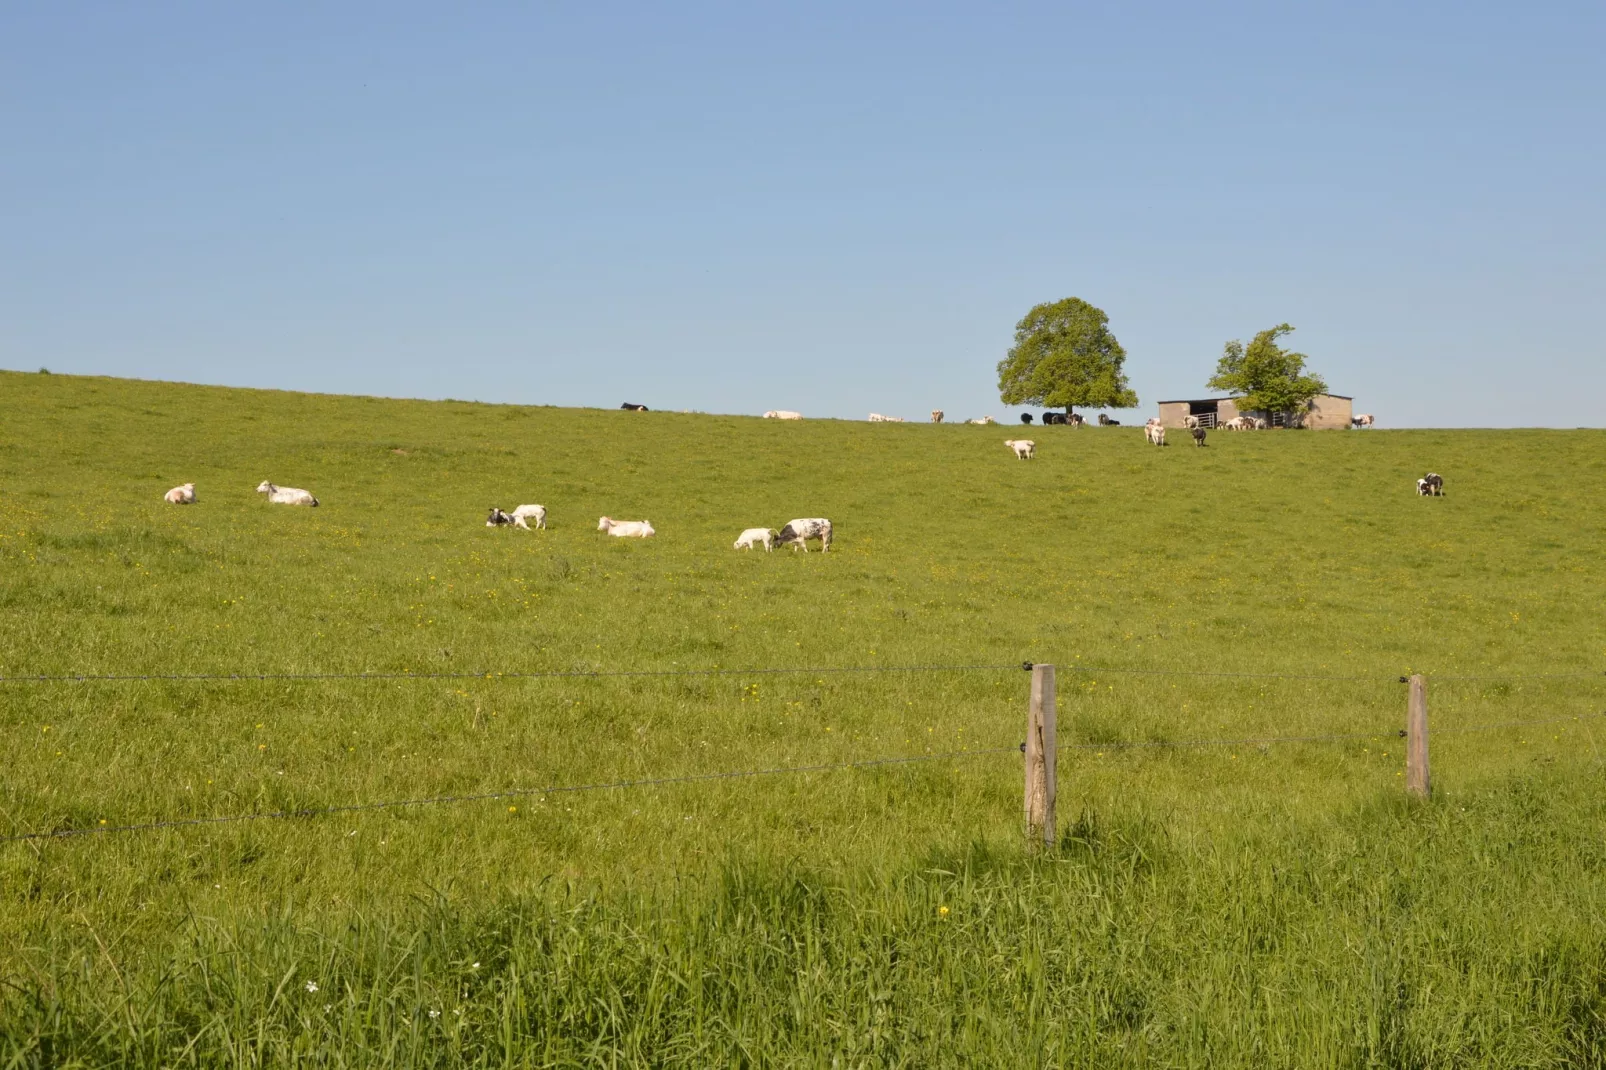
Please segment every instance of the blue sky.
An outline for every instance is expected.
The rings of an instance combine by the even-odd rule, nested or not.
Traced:
[[[1603,425],[1606,373],[1599,321],[1606,289],[1606,5],[1096,5],[425,5],[11,4],[0,9],[0,367],[370,394],[741,412],[790,407],[815,416],[1012,414],[998,403],[994,367],[1030,305],[1075,294],[1107,310],[1146,412],[1159,399],[1200,395],[1224,342],[1287,320],[1315,369],[1385,426]]]

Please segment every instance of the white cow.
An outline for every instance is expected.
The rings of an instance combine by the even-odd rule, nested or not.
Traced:
[[[1034,457],[1035,447],[1035,442],[1031,440],[1004,440],[1004,444],[1012,450],[1017,458],[1023,460],[1029,460]]]
[[[967,420],[966,423],[973,425],[989,425],[997,423],[990,415],[979,418]]]
[[[767,552],[772,551],[777,534],[774,529],[762,528],[751,528],[743,530],[733,545],[733,549],[750,549],[755,545],[762,544]]]
[[[281,487],[268,481],[263,481],[256,489],[258,493],[266,494],[270,503],[280,504],[318,506],[319,502],[309,491],[297,488]]]
[[[1252,419],[1253,430],[1266,430],[1269,426],[1268,421],[1264,418],[1260,417],[1256,417]]]
[[[818,539],[822,542],[822,552],[828,551],[832,538],[832,523],[826,518],[803,518],[790,520],[779,532],[776,541],[780,545],[792,544],[795,551],[800,548],[808,553],[807,540]]]
[[[525,504],[517,507],[509,516],[511,521],[514,526],[529,530],[528,520],[533,519],[537,529],[545,529],[547,512],[544,506],[539,504]]]
[[[605,516],[600,518],[598,530],[607,532],[610,536],[647,538],[656,534],[649,521],[616,521]]]
[[[876,413],[869,413],[869,422],[905,422],[903,418],[887,416]]]
[[[942,423],[945,417],[945,414],[943,410],[937,409],[939,410],[932,410],[930,416],[931,422],[938,424]]]
[[[1190,414],[1183,417],[1183,427],[1186,429],[1198,428],[1202,426],[1202,422],[1199,416]]]
[[[1222,429],[1233,431],[1243,431],[1252,429],[1253,425],[1249,419],[1243,416],[1239,416],[1224,422],[1220,425]]]
[[[195,483],[187,483],[169,490],[164,496],[164,501],[175,504],[192,504],[196,502]]]
[[[1165,446],[1165,428],[1158,418],[1153,418],[1145,423],[1145,436],[1149,443],[1159,446]]]
[[[798,412],[786,410],[770,410],[763,414],[764,418],[786,420],[802,420],[803,416]]]

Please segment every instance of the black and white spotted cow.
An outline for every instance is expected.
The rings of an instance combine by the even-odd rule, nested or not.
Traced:
[[[1417,481],[1417,491],[1420,496],[1443,496],[1443,478],[1436,473],[1429,472],[1422,478]]]
[[[828,551],[832,540],[832,525],[830,520],[823,518],[802,518],[789,521],[780,531],[775,541],[779,545],[791,544],[795,550],[800,548],[808,553],[807,540],[818,539],[821,543],[823,552]]]

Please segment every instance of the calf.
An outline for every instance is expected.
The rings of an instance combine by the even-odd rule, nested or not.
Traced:
[[[1183,427],[1186,429],[1192,429],[1202,427],[1202,422],[1199,416],[1190,414],[1183,417]]]
[[[1004,444],[1012,450],[1018,459],[1025,460],[1033,459],[1035,451],[1035,442],[1031,440],[1004,440]]]
[[[192,504],[196,503],[195,484],[187,483],[169,490],[164,496],[164,501],[175,504]]]
[[[1114,419],[1103,413],[1099,413],[1098,421],[1100,426],[1120,426],[1120,421]]]
[[[820,539],[822,546],[822,552],[828,551],[832,538],[832,523],[826,518],[804,518],[791,520],[780,531],[776,539],[777,543],[782,545],[791,544],[795,550],[801,548],[804,552],[808,552],[807,541],[811,539]]]
[[[1191,429],[1191,435],[1196,447],[1205,447],[1207,432],[1202,426],[1196,426]]]
[[[772,551],[777,534],[773,529],[763,528],[751,528],[743,530],[733,545],[733,549],[750,549],[755,545],[762,544],[767,552]]]
[[[1417,493],[1422,496],[1443,496],[1443,480],[1441,476],[1435,473],[1430,472],[1417,481]]]
[[[514,524],[514,518],[496,506],[490,507],[486,526],[494,527]]]
[[[1032,413],[1026,412],[1020,413],[1020,419],[1023,424],[1028,425],[1032,423],[1034,418]]]
[[[1146,422],[1145,427],[1145,434],[1147,441],[1154,445],[1165,446],[1165,428],[1156,417]]]
[[[939,424],[943,422],[945,417],[945,414],[943,410],[937,409],[939,410],[931,410],[930,417],[932,423]]]
[[[786,420],[802,420],[803,416],[798,412],[787,410],[771,410],[764,413],[764,418]]]
[[[1239,431],[1248,430],[1251,426],[1250,422],[1244,417],[1238,416],[1219,425],[1224,429],[1231,431]]]
[[[979,418],[967,420],[966,423],[972,425],[991,425],[997,423],[990,415]]]
[[[518,506],[509,516],[511,521],[515,526],[529,530],[528,520],[533,519],[537,529],[545,529],[547,512],[544,506],[537,504],[527,504]]]

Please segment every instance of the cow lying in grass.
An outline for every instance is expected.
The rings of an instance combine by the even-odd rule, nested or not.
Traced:
[[[266,494],[270,503],[280,504],[318,506],[319,502],[311,493],[303,489],[286,487],[281,487],[268,481],[264,481],[257,487],[257,492]]]
[[[649,521],[616,521],[604,516],[599,519],[598,530],[617,537],[635,537],[646,538],[656,534]]]
[[[164,501],[175,504],[191,504],[196,503],[195,484],[187,483],[169,490],[164,496]]]

